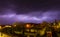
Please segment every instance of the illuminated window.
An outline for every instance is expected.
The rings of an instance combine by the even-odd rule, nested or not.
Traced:
[[[35,32],[35,30],[33,29],[29,30],[32,32]]]
[[[13,31],[17,34],[22,34],[22,30],[21,32],[17,31]]]
[[[29,29],[25,30],[29,32]]]
[[[59,26],[60,28],[60,24],[59,22]]]
[[[7,25],[4,27],[12,27],[8,25]]]
[[[1,29],[2,29],[1,25],[0,28]]]
[[[57,25],[55,23],[52,25]]]
[[[60,26],[57,26],[57,28],[60,28]]]
[[[16,25],[12,25],[15,27],[16,27]]]

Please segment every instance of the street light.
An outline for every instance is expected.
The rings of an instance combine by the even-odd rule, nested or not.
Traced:
[[[30,24],[26,24],[26,28],[30,28],[32,26]]]

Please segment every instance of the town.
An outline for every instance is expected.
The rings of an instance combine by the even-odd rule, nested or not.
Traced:
[[[1,33],[0,37],[60,37],[60,21],[56,21],[56,19],[53,23],[49,23],[44,21],[44,22],[36,24],[34,23],[26,23],[20,22],[16,22],[11,25],[0,25],[0,35]]]

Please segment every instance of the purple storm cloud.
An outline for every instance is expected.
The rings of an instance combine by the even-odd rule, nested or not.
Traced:
[[[48,1],[50,2],[44,1],[42,0],[37,2],[36,0],[36,2],[32,1],[34,2],[27,1],[23,2],[22,0],[17,1],[19,0],[14,1],[16,0],[9,1],[7,0],[3,1],[0,1],[0,23],[4,24],[5,23],[12,23],[17,21],[18,22],[26,22],[39,23],[45,21],[50,22],[56,20],[54,19],[59,20],[60,20],[60,3],[59,5],[60,1],[54,1],[56,0],[52,1]]]
[[[4,21],[8,23],[9,21],[9,23],[12,22],[17,22],[15,21],[22,22],[26,22],[39,23],[45,21],[51,21],[57,19],[58,19],[58,14],[60,13],[52,11],[48,11],[44,13],[42,13],[39,17],[39,13],[35,14],[37,13],[33,14],[32,13],[30,14],[31,13],[27,14],[21,14],[17,15],[16,13],[12,13],[8,14],[0,15],[0,21],[4,20],[3,23]],[[35,16],[34,17],[34,15],[35,15]],[[38,17],[37,18],[37,16],[38,16]]]

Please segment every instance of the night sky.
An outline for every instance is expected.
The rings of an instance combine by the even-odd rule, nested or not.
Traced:
[[[56,18],[56,20],[60,20],[60,0],[39,0],[41,1],[35,0],[36,1],[32,0],[33,1],[29,0],[0,0],[0,23],[3,24],[9,24],[17,21],[18,22],[26,22],[39,23],[44,21],[51,22],[55,20]]]

